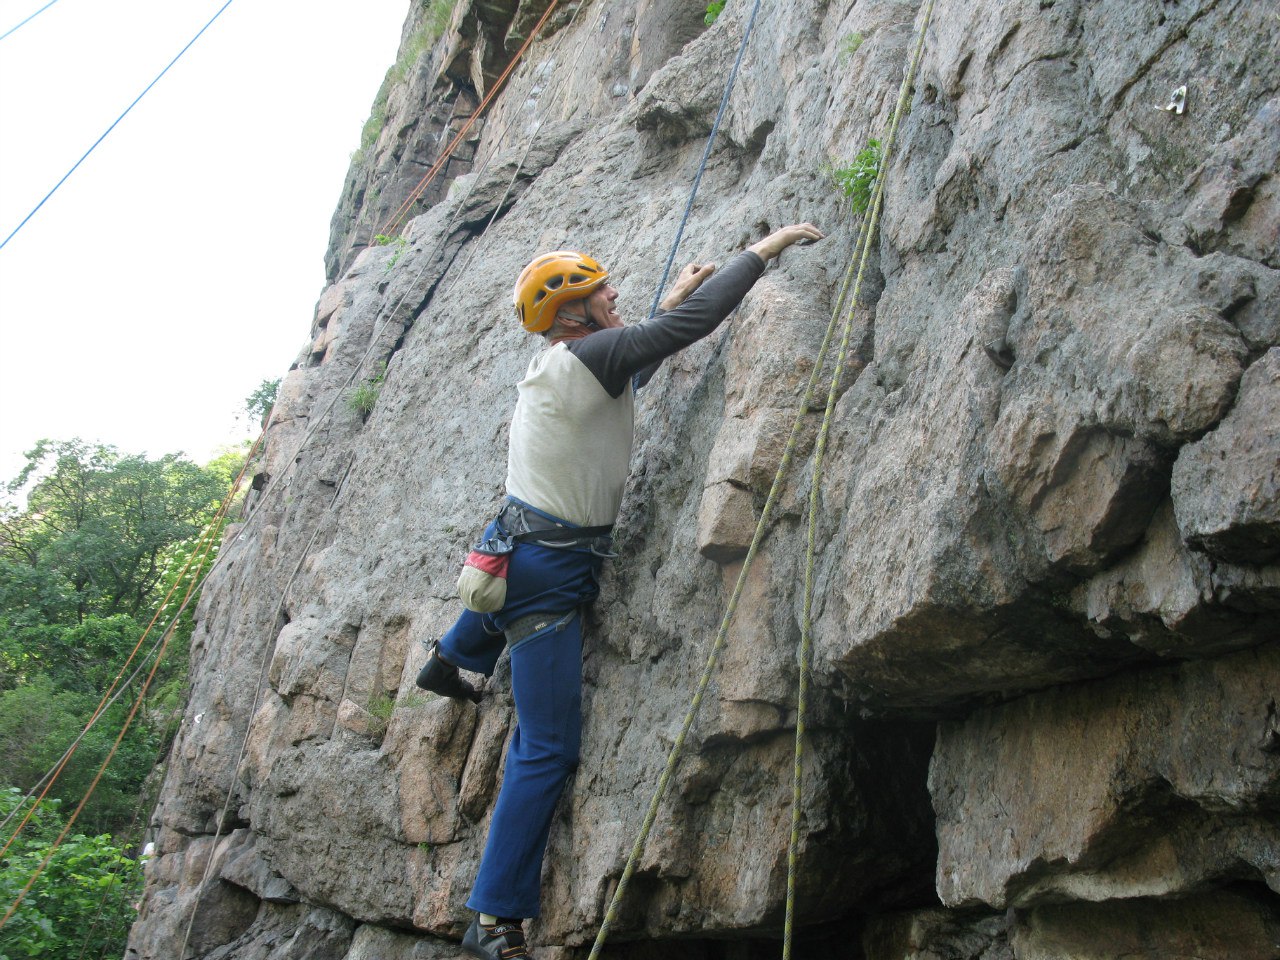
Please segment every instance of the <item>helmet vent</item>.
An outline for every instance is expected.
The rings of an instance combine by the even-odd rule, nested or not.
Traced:
[[[588,296],[606,282],[610,273],[590,256],[576,251],[555,251],[537,257],[520,274],[513,292],[513,300],[517,314],[526,330],[537,333],[543,332],[550,328],[561,305],[571,300]]]

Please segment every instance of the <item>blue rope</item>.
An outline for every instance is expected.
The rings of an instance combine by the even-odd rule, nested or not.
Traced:
[[[50,0],[45,5],[2,34],[0,34],[0,41],[2,41],[30,21],[56,3],[58,0]]]
[[[71,168],[36,206],[0,244],[1,250],[13,237],[52,196],[96,148],[152,88],[174,65],[227,8],[234,0],[227,0],[215,14],[169,63],[147,86]]]
[[[705,170],[742,61],[751,35],[761,0],[756,0],[748,18],[743,38],[740,45],[736,59],[725,87],[721,102],[705,147],[704,152],[669,255],[667,259],[648,317],[653,317],[657,312],[659,303],[671,269],[673,264]]]

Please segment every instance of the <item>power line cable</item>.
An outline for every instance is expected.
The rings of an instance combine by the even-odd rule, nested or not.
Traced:
[[[1,250],[53,195],[84,161],[169,70],[222,14],[234,0],[227,0],[214,15],[147,86],[54,186],[0,244]]]
[[[31,14],[4,33],[0,35],[0,41],[2,41],[39,15],[54,5],[59,0],[50,0],[45,5]]]

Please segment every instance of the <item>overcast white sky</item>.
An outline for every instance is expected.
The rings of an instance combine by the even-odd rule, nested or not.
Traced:
[[[346,169],[386,70],[393,62],[410,0],[235,0],[0,252],[0,481],[13,478],[36,439],[79,437],[154,456],[180,450],[203,463],[219,446],[251,435],[239,414],[244,399],[262,380],[282,376],[307,337],[313,309],[324,283],[323,255]],[[214,0],[60,0],[0,42],[0,242],[12,230],[226,1]],[[0,0],[1,35],[49,0]]]

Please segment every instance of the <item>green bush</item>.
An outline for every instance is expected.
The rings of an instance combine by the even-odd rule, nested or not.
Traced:
[[[832,175],[836,185],[851,202],[851,208],[855,214],[865,213],[869,205],[883,157],[882,147],[878,140],[873,139],[868,141],[868,145],[856,155],[852,162],[846,166],[832,170]]]
[[[100,693],[81,693],[59,689],[49,677],[38,675],[21,685],[0,695],[0,770],[7,785],[30,790],[56,765],[84,728],[101,697]],[[165,733],[141,714],[135,718],[79,818],[76,826],[91,833],[124,831],[133,821],[141,785],[155,764]],[[109,708],[82,740],[59,776],[56,789],[65,797],[82,798],[112,747],[128,713],[131,698],[126,696]]]
[[[344,398],[349,408],[363,417],[367,417],[374,407],[379,396],[381,387],[385,379],[386,365],[383,361],[374,377],[366,379],[349,390]]]
[[[404,253],[408,246],[408,239],[403,236],[391,236],[384,234],[377,234],[374,238],[374,244],[380,246],[386,246],[390,245],[395,247],[395,251],[383,268],[384,275],[390,273]]]
[[[83,957],[122,956],[130,925],[136,917],[135,904],[142,890],[142,866],[116,846],[109,835],[89,836],[77,832],[65,838],[23,900],[0,932],[0,960],[39,958],[46,960],[76,960]],[[46,801],[0,864],[0,903],[8,910],[35,873],[64,824],[58,810],[58,801]],[[0,790],[0,819],[17,810],[14,826],[27,806],[19,790]]]
[[[714,24],[724,9],[726,4],[726,0],[712,0],[706,5],[704,21],[708,26]]]
[[[281,382],[281,378],[264,379],[254,391],[244,399],[244,412],[255,422],[261,422],[265,420],[275,403]]]

